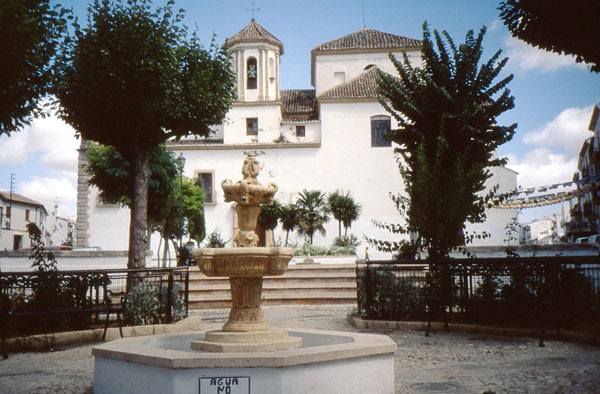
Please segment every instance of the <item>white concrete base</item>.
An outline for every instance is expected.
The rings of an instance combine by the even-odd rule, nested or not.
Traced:
[[[189,346],[190,340],[203,339],[204,333],[192,333],[120,339],[93,348],[95,359],[94,393],[144,393],[211,394],[215,393],[244,394],[340,394],[379,393],[392,394],[394,390],[394,370],[393,355],[397,345],[388,337],[380,335],[322,331],[299,329],[289,329],[289,335],[302,338],[302,347],[298,349],[269,352],[245,353],[213,353],[192,350]]]

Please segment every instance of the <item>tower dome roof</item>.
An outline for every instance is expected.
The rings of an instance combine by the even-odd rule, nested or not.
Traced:
[[[226,40],[223,46],[227,48],[239,43],[256,42],[266,42],[274,45],[278,47],[280,51],[280,54],[284,54],[282,42],[256,22],[254,18],[253,18],[250,23],[232,37]]]

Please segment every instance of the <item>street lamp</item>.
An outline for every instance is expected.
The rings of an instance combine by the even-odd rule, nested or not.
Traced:
[[[180,228],[179,241],[179,245],[180,251],[182,247],[183,225],[182,202],[183,190],[183,171],[185,164],[186,159],[183,156],[181,152],[180,154],[176,160],[179,166],[180,174],[180,210]]]

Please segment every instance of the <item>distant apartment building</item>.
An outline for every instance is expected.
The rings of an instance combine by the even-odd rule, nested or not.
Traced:
[[[567,240],[572,242],[577,238],[600,233],[600,122],[600,104],[595,104],[588,128],[594,133],[591,137],[585,140],[580,151],[577,172],[575,172],[573,180],[577,183],[577,198],[572,202],[570,211],[571,219],[566,226],[566,236]]]
[[[30,247],[30,243],[27,231],[27,223],[34,223],[41,229],[44,236],[49,235],[46,230],[46,226],[48,213],[44,205],[38,202],[21,195],[4,191],[0,191],[0,250],[15,250]]]
[[[529,223],[522,224],[520,231],[519,243],[522,245],[529,245],[533,244],[540,245],[546,245],[558,242],[558,236],[556,223],[556,219],[546,218],[540,218],[542,219],[537,219]]]

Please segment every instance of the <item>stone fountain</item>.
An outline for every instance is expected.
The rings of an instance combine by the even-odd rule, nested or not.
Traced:
[[[234,238],[234,248],[214,248],[194,249],[193,256],[200,270],[207,276],[229,277],[232,305],[229,317],[222,330],[206,332],[205,340],[192,341],[191,349],[226,352],[267,351],[300,348],[301,338],[288,336],[288,331],[281,329],[268,329],[261,306],[263,277],[281,275],[286,271],[293,254],[293,248],[269,248],[257,246],[259,239],[255,231],[262,204],[271,205],[278,186],[271,182],[265,187],[256,180],[261,168],[254,152],[249,152],[244,162],[242,169],[243,179],[234,184],[228,179],[221,182],[226,202],[234,202],[238,220],[239,231]]]
[[[289,248],[257,247],[258,238],[254,231],[260,210],[260,204],[270,204],[277,189],[275,184],[261,185],[257,179],[259,168],[255,152],[247,154],[242,170],[243,179],[234,184],[228,179],[222,183],[226,202],[234,202],[240,230],[234,237],[234,248],[197,249],[192,252],[201,272],[209,276],[229,277],[232,299],[232,305],[228,320],[221,330],[145,336],[119,339],[94,347],[93,354],[95,358],[94,394],[114,393],[209,394],[308,394],[312,393],[347,394],[371,393],[376,394],[392,394],[394,390],[394,354],[397,346],[388,336],[350,332],[337,332],[307,329],[284,329],[268,328],[261,306],[263,276],[283,275],[294,252]]]

